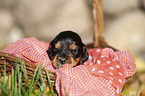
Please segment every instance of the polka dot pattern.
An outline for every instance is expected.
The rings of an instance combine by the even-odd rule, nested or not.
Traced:
[[[134,58],[133,60],[130,54],[129,56],[129,52],[125,52],[123,51],[124,54],[121,54],[123,53],[119,51],[115,53],[112,49],[106,48],[102,49],[98,50],[100,51],[96,51],[99,49],[93,49],[90,51],[89,52],[89,56],[90,54],[93,58],[95,57],[97,62],[91,65],[94,66],[91,68],[95,68],[97,69],[92,72],[94,73],[90,72],[95,76],[100,76],[104,78],[108,78],[109,82],[112,82],[112,87],[113,85],[115,89],[116,87],[116,94],[120,94],[121,91],[126,77],[129,76],[133,75],[136,71],[136,67],[135,65]],[[88,60],[86,63],[89,65],[90,61]],[[91,67],[90,67],[86,69],[88,69],[88,71],[89,71]],[[132,74],[130,74],[131,73],[127,71],[132,71]],[[133,69],[129,70],[131,66],[131,68]],[[129,74],[125,74],[128,73],[129,73]],[[96,57],[97,56],[99,57]],[[127,63],[128,62],[130,63]]]
[[[100,64],[101,63],[100,60],[97,60],[97,63]]]
[[[109,72],[110,75],[115,75],[111,72]]]
[[[109,64],[112,62],[108,61],[105,63]]]
[[[96,70],[95,68],[92,68],[92,72]]]
[[[112,70],[115,68],[112,67],[108,67]]]
[[[100,73],[104,73],[105,72],[101,70],[97,71]]]
[[[116,65],[116,68],[120,68],[120,66],[118,65]]]
[[[132,76],[136,71],[136,67],[135,62],[133,58],[128,51],[119,51],[115,52],[111,49],[110,48],[106,48],[102,49],[95,48],[88,51],[89,55],[89,59],[83,64],[85,65],[80,65],[73,68],[73,67],[68,64],[66,64],[61,68],[57,71],[56,85],[55,85],[59,95],[61,94],[65,96],[65,91],[67,92],[69,96],[81,96],[79,95],[86,96],[120,96],[120,93],[123,87],[124,82],[126,77]],[[44,65],[46,69],[49,70],[55,71],[52,66],[47,54],[46,51],[48,47],[48,43],[40,42],[34,37],[23,39],[10,44],[3,52],[15,55],[15,56],[19,56],[31,62],[38,64],[42,64],[43,67]],[[61,93],[60,90],[60,84],[61,86]]]

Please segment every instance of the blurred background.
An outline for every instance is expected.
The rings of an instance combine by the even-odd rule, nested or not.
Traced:
[[[3,50],[9,43],[13,42],[22,38],[32,37],[33,36],[40,40],[46,41],[50,41],[60,32],[64,30],[72,30],[78,33],[82,38],[85,44],[92,43],[93,41],[93,28],[92,5],[92,0],[0,0],[0,50]],[[136,60],[137,66],[137,72],[141,72],[145,71],[145,0],[103,0],[104,20],[104,36],[108,44],[120,50],[129,50]],[[141,77],[145,77],[145,74],[144,76]],[[145,78],[142,79],[145,80]]]

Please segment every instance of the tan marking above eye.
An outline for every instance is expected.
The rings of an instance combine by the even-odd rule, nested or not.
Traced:
[[[59,49],[60,47],[61,49],[62,43],[61,42],[57,42],[55,45],[55,48]]]
[[[70,50],[75,50],[77,46],[74,44],[70,44],[69,47]]]

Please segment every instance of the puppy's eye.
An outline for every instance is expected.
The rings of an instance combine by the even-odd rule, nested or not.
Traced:
[[[75,50],[77,46],[74,44],[70,44],[69,47],[70,50]]]
[[[62,43],[61,42],[57,42],[55,45],[55,49],[56,48],[58,49],[62,47]]]

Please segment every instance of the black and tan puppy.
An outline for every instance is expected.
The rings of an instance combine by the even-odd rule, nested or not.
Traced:
[[[70,31],[65,31],[60,33],[50,42],[49,49],[47,51],[49,57],[52,62],[53,67],[56,69],[58,69],[58,68],[63,66],[65,64],[69,64],[74,67],[80,64],[82,64],[88,59],[88,55],[86,47],[83,43],[80,37],[77,33]]]

